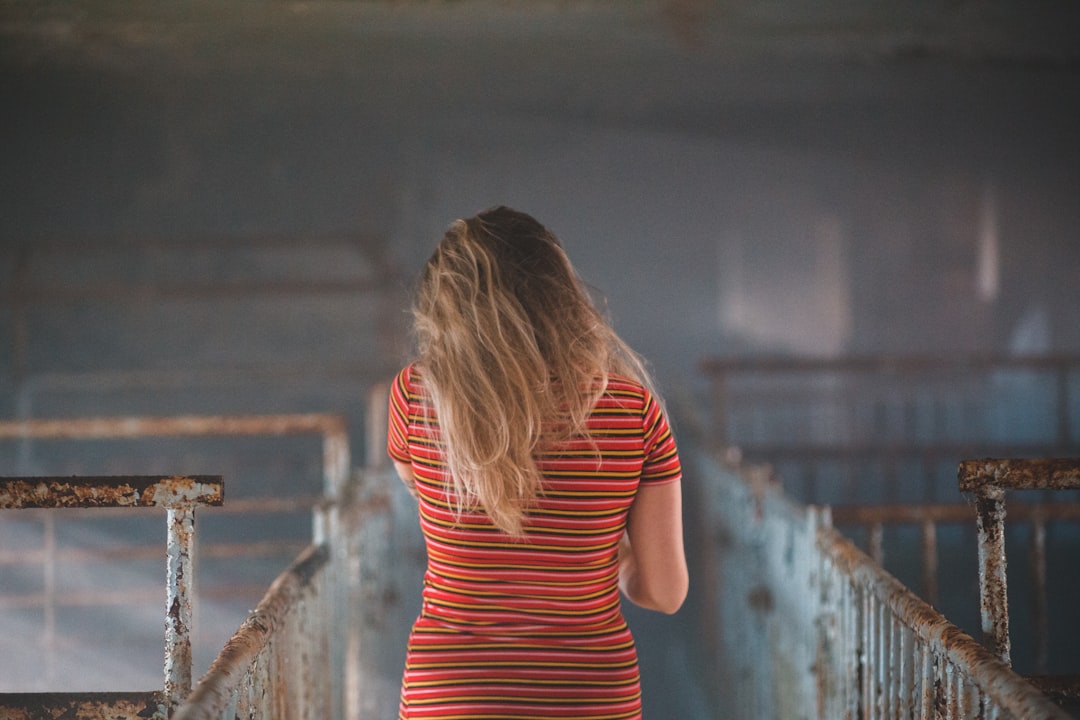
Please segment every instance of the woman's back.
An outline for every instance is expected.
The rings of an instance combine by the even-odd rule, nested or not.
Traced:
[[[402,478],[416,498],[428,556],[421,612],[411,631],[402,686],[400,718],[514,719],[569,718],[640,719],[640,686],[635,645],[620,608],[620,592],[645,607],[674,613],[686,595],[686,567],[682,549],[680,463],[666,418],[648,388],[642,363],[599,315],[554,236],[531,217],[504,207],[453,223],[426,266],[413,311],[419,358],[400,372],[391,388],[388,449]]]

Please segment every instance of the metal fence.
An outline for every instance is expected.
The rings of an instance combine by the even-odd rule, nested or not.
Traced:
[[[216,438],[279,438],[307,436],[319,443],[304,449],[304,455],[317,454],[311,465],[323,473],[317,487],[300,495],[278,496],[267,494],[242,498],[233,476],[230,502],[208,512],[219,527],[224,523],[215,516],[272,517],[275,522],[309,523],[313,507],[324,497],[338,497],[349,476],[350,450],[345,420],[340,416],[329,414],[284,414],[280,415],[220,415],[198,416],[69,418],[0,421],[0,440],[21,443],[47,443],[50,455],[91,451],[96,442],[125,441],[125,449],[133,450],[167,438],[204,442]],[[76,586],[61,580],[73,568],[85,567],[103,575],[121,563],[132,564],[157,557],[157,548],[139,543],[144,538],[119,536],[107,545],[82,546],[62,541],[64,527],[80,523],[93,523],[102,513],[92,508],[68,509],[61,519],[50,509],[26,509],[19,514],[19,522],[40,528],[24,533],[36,543],[19,543],[13,548],[0,547],[0,571],[10,570],[17,576],[41,578],[22,590],[10,584],[0,587],[0,609],[9,612],[41,612],[42,673],[50,690],[64,678],[56,676],[57,657],[68,645],[59,614],[74,609],[131,607],[136,603],[150,604],[158,599],[161,588],[156,576],[146,576],[144,583],[126,582],[122,588]],[[216,572],[214,585],[205,571],[192,595],[229,601],[239,606],[238,619],[262,595],[267,583],[309,543],[310,531],[299,538],[267,532],[254,539],[239,533],[219,532],[216,541],[207,541],[205,532],[198,542],[196,565],[259,562],[264,581],[255,586],[236,578],[240,573]],[[193,638],[205,653],[216,650],[235,624],[212,634],[205,632],[206,622]],[[135,506],[109,509],[109,520],[136,518],[146,511]],[[238,464],[224,457],[234,471]],[[155,460],[148,465],[170,467]]]
[[[192,691],[191,608],[196,571],[192,551],[195,539],[192,513],[186,505],[173,506],[189,497],[180,493],[186,478],[7,478],[1,509],[18,509],[39,515],[44,523],[41,551],[5,553],[0,559],[5,564],[39,563],[44,579],[41,591],[25,596],[0,596],[1,604],[40,609],[45,616],[44,652],[53,653],[56,642],[55,611],[64,602],[112,604],[131,600],[122,593],[107,593],[73,599],[57,590],[56,577],[65,560],[63,549],[59,551],[50,509],[116,507],[120,513],[140,506],[168,504],[168,528],[165,677],[164,690],[144,693],[7,693],[0,696],[0,716],[15,718],[55,717],[68,710],[83,718],[137,718],[174,709]],[[83,440],[109,438],[187,437],[314,434],[322,437],[323,498],[262,498],[241,503],[243,510],[278,511],[315,503],[315,547],[345,567],[348,547],[339,539],[336,554],[328,550],[328,533],[337,530],[343,507],[357,497],[351,484],[349,443],[344,421],[340,416],[310,414],[262,416],[190,416],[163,418],[103,418],[13,421],[0,423],[0,438],[27,440],[42,439]],[[334,632],[322,633],[349,644],[348,622],[333,605],[322,605],[313,610],[308,622],[337,622]],[[345,697],[344,674],[356,670],[355,660],[350,668],[343,648],[327,659],[334,671],[325,675],[327,682],[336,677],[330,697]],[[77,559],[117,559],[133,554],[128,546],[116,551],[76,553]],[[229,552],[237,555],[268,552],[261,542],[256,548],[230,547]],[[304,653],[303,657],[321,658],[326,654],[319,649]],[[287,574],[313,565],[310,561],[291,567]],[[335,717],[340,717],[345,700],[337,699]],[[338,597],[324,588],[321,598]],[[305,576],[310,580],[320,576],[312,570]],[[335,580],[345,593],[350,585]],[[214,503],[221,505],[220,491]]]
[[[983,646],[935,610],[832,527],[829,509],[793,502],[773,480],[768,469],[732,468],[707,458],[702,461],[708,477],[706,518],[714,532],[706,565],[716,571],[703,579],[707,605],[700,639],[706,654],[711,653],[710,673],[715,679],[715,696],[729,718],[1069,718],[1068,714]]]
[[[192,663],[190,631],[192,606],[190,591],[193,572],[194,513],[196,507],[222,504],[224,489],[221,477],[174,477],[57,478],[53,477],[17,477],[0,479],[0,510],[78,507],[85,508],[158,507],[166,509],[167,517],[164,688],[162,692],[75,694],[53,693],[0,696],[0,710],[5,718],[58,717],[68,715],[80,717],[165,717],[191,691]]]

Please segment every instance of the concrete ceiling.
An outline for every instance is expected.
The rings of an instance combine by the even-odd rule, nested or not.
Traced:
[[[370,43],[400,42],[475,45],[480,49],[513,46],[549,63],[569,48],[622,58],[647,57],[650,53],[678,51],[728,62],[750,62],[765,59],[840,58],[865,62],[894,62],[941,56],[967,63],[1074,66],[1080,61],[1080,12],[1074,2],[1045,0],[909,0],[902,2],[763,0],[451,0],[441,2],[312,0],[292,2],[218,2],[210,0],[147,3],[136,0],[31,1],[9,0],[0,6],[0,51],[6,62],[75,61],[136,72],[140,68],[190,73],[271,69],[290,74],[344,72],[371,57],[364,51]]]
[[[985,77],[1014,94],[1036,77],[1051,88],[1065,85],[1065,99],[1080,93],[1080,4],[1047,0],[909,0],[902,2],[763,0],[523,0],[246,2],[108,0],[9,2],[0,5],[0,71],[24,87],[39,75],[58,71],[90,81],[131,82],[179,102],[230,102],[233,95],[264,85],[266,95],[310,96],[310,103],[365,103],[364,113],[386,123],[447,124],[447,119],[491,115],[568,118],[670,131],[711,134],[762,130],[776,135],[814,127],[814,108],[937,105],[969,92],[964,112],[979,112],[980,103],[996,103],[997,91],[986,92]],[[771,108],[763,129],[761,107]]]

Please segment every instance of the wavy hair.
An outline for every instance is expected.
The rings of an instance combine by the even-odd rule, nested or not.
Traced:
[[[497,527],[516,538],[522,536],[525,515],[543,488],[535,457],[548,444],[587,434],[587,420],[613,372],[652,386],[642,360],[615,332],[593,302],[554,234],[530,215],[500,206],[452,223],[423,270],[413,309],[419,368],[440,429],[447,468],[455,491],[457,512],[480,507]]]

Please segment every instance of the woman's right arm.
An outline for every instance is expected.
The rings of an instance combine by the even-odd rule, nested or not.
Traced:
[[[681,480],[654,485],[641,484],[629,511],[626,534],[620,549],[619,583],[622,590],[630,600],[641,607],[671,614],[680,608],[688,592],[689,580],[683,540]]]
[[[406,487],[410,494],[416,497],[415,478],[411,464],[402,462],[395,460],[394,465],[396,472]]]

